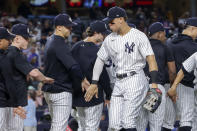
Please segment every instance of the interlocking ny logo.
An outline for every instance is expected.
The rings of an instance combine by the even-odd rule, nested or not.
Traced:
[[[125,52],[131,53],[131,50],[133,53],[133,49],[135,45],[133,41],[131,45],[129,45],[128,41],[125,45]]]

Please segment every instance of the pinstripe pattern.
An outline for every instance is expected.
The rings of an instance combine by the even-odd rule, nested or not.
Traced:
[[[197,63],[196,65],[197,61],[197,53],[195,53],[188,58],[188,59],[183,62],[183,67],[184,65],[185,70],[189,72],[194,71],[195,78],[194,83],[195,84],[194,91],[195,91],[194,94],[194,114],[193,118],[192,131],[197,131],[197,123],[196,125],[197,121],[197,72],[196,67],[197,69]]]
[[[194,93],[195,97],[194,101],[195,103],[194,110],[194,114],[192,126],[192,131],[197,131],[197,87],[196,84],[194,90],[196,91]]]
[[[0,108],[0,129],[3,129],[6,123],[5,124],[6,120],[6,108]]]
[[[162,96],[162,101],[160,105],[157,110],[153,113],[151,113],[145,109],[143,107],[140,111],[140,113],[137,125],[137,131],[145,131],[149,121],[150,131],[161,131],[161,129],[165,113],[166,96],[166,92],[163,86],[159,84],[158,83],[158,87],[161,91],[163,95]],[[151,85],[150,86],[151,88]]]
[[[169,97],[166,97],[166,102],[165,111],[165,115],[164,120],[163,127],[165,127],[169,129],[173,129],[174,127],[174,122],[175,124],[177,114],[176,111],[178,111],[177,108],[176,104],[173,103]],[[166,92],[167,92],[170,87],[170,84],[166,84],[164,85]]]
[[[97,54],[99,58],[105,61],[107,61],[110,57],[115,65],[114,71],[115,69],[115,73],[120,73],[118,74],[127,73],[133,71],[137,71],[141,70],[145,67],[146,61],[146,56],[148,55],[152,55],[154,54],[152,48],[148,39],[145,34],[140,31],[136,29],[132,28],[128,33],[123,36],[117,35],[116,33],[112,33],[106,37],[98,53]],[[130,47],[134,42],[135,47],[134,45],[133,47],[129,54],[129,52],[130,51],[126,50],[125,45],[127,42]]]
[[[109,128],[115,130],[119,130],[123,127],[127,129],[128,128],[135,128],[136,126],[136,121],[139,114],[140,108],[141,108],[141,104],[145,97],[147,93],[148,87],[148,83],[144,75],[144,73],[142,70],[141,72],[137,72],[139,73],[135,75],[121,80],[117,80],[115,84],[110,103],[109,114]],[[143,84],[142,82],[143,80]]]
[[[100,123],[102,112],[103,107],[103,103],[101,103],[101,104],[90,107],[75,107],[77,108],[78,118],[79,116],[78,121],[79,127],[78,131],[97,131]]]
[[[176,115],[178,115],[180,112],[180,126],[192,126],[193,117],[194,109],[194,89],[183,85],[180,83],[177,88],[177,93],[178,97],[177,101],[175,105],[171,107],[165,107],[167,108],[166,111],[165,120],[163,126],[163,127],[167,128],[171,127],[170,129],[172,129],[172,126],[174,123],[168,123],[171,121],[172,117],[176,118]],[[176,108],[174,109],[176,113],[176,114],[170,114],[170,108],[171,110],[174,106],[178,108]],[[170,105],[165,105],[168,106]]]
[[[121,36],[116,33],[112,33],[106,37],[100,49],[97,54],[100,59],[104,61],[111,59],[115,65],[114,69],[115,73],[121,74],[124,73],[128,73],[136,70],[137,74],[133,76],[125,78],[121,80],[116,79],[115,85],[113,91],[110,103],[109,114],[109,130],[118,130],[122,128],[122,127],[126,129],[129,128],[136,128],[136,120],[139,114],[140,108],[141,108],[141,104],[146,95],[148,88],[148,83],[146,79],[143,71],[142,71],[145,66],[146,62],[146,55],[154,55],[152,48],[148,39],[145,34],[140,31],[136,29],[132,28],[128,33],[123,36]]]
[[[7,108],[6,111],[7,123],[6,121],[5,130],[3,131],[23,131],[23,119],[17,115],[14,116],[13,112],[13,108]]]
[[[72,94],[68,92],[56,93],[51,93],[45,92],[44,95],[45,98],[49,108],[50,113],[52,120],[51,127],[50,131],[65,131],[68,124],[68,120],[71,112],[72,104]]]

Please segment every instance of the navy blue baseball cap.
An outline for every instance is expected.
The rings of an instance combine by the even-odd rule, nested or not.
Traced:
[[[27,38],[32,37],[29,33],[29,29],[27,25],[23,24],[17,24],[13,25],[13,26],[11,30],[12,33],[16,35],[19,35],[26,39],[29,39]]]
[[[193,26],[197,27],[197,17],[191,17],[193,18],[189,18],[187,19],[185,24],[189,26]]]
[[[61,14],[57,15],[54,19],[54,25],[56,26],[60,26],[71,27],[77,25],[77,23],[73,22],[72,21],[71,17],[67,14]]]
[[[98,20],[93,22],[90,24],[90,29],[93,33],[94,32],[105,34],[105,35],[110,33],[109,29],[108,31],[107,28],[107,27],[105,23],[101,21]]]
[[[11,33],[4,27],[0,27],[0,39],[5,39],[9,40],[14,38],[15,36],[15,35]]]
[[[149,36],[151,36],[155,33],[162,31],[164,31],[164,27],[162,23],[158,22],[155,22],[149,26],[148,31]]]
[[[105,19],[106,23],[108,23],[114,19],[117,18],[123,17],[127,17],[126,11],[122,8],[116,6],[111,8],[110,8],[107,13],[107,18]]]

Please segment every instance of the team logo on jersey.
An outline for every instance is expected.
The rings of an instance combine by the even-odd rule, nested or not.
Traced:
[[[129,54],[134,51],[133,50],[133,49],[135,45],[133,41],[131,45],[129,45],[128,41],[125,45],[125,52],[128,52]]]

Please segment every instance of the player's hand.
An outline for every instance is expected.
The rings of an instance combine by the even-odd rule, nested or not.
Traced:
[[[81,85],[83,93],[85,90],[87,91],[90,85],[89,81],[85,78],[82,82]]]
[[[104,106],[105,106],[109,107],[110,105],[110,100],[105,100]]]
[[[98,88],[97,84],[91,84],[89,88],[88,88],[86,93],[84,97],[85,97],[85,101],[88,102],[92,99],[93,96],[97,96],[95,97],[98,98]]]
[[[19,106],[13,109],[14,116],[17,115],[18,115],[23,119],[27,118],[26,117],[26,112],[23,107]]]
[[[151,89],[152,88],[158,88],[158,85],[156,83],[152,83]]]
[[[177,95],[176,89],[173,85],[168,91],[167,94],[173,102],[176,102],[177,98],[178,98]]]
[[[52,84],[54,83],[54,79],[53,79],[49,77],[45,77],[45,79],[41,82],[45,83]]]

